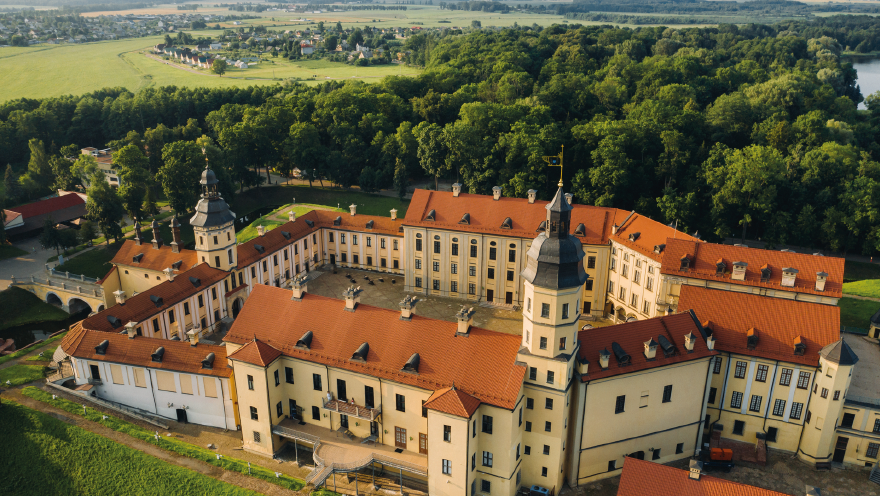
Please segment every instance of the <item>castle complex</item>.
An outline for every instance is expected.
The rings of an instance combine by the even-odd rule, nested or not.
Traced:
[[[431,495],[514,495],[521,487],[542,486],[552,492],[621,473],[625,456],[664,463],[698,454],[708,446],[723,444],[782,450],[818,468],[836,462],[864,465],[876,463],[880,444],[880,399],[868,384],[880,359],[877,345],[851,335],[841,337],[838,306],[843,280],[843,259],[707,243],[633,212],[574,204],[561,186],[549,202],[537,200],[533,191],[524,199],[461,193],[417,190],[404,218],[371,216],[314,210],[238,245],[233,214],[218,193],[215,175],[208,169],[202,174],[202,197],[190,222],[195,232],[195,250],[181,247],[179,222],[172,220],[173,239],[166,245],[155,222],[151,243],[139,233],[123,245],[101,285],[116,300],[72,328],[61,344],[81,390],[158,416],[241,431],[243,449],[271,456],[292,445],[314,449],[316,467],[307,481],[318,486],[335,472],[371,466],[425,482]],[[359,303],[365,288],[351,287],[336,299],[308,293],[310,272],[328,265],[392,274],[402,279],[409,295],[395,311]],[[476,302],[522,311],[521,335],[504,334],[473,325]],[[418,316],[419,299],[429,295],[458,298],[465,304],[450,322]],[[346,460],[324,448],[340,438],[351,440]],[[220,327],[228,328],[220,346],[199,341]],[[589,326],[605,316],[615,325]]]

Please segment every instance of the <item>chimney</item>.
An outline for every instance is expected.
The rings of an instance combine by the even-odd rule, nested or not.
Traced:
[[[806,496],[821,496],[821,492],[820,489],[814,486],[809,485],[805,485],[805,492]]]
[[[825,284],[828,274],[824,272],[817,272],[816,276],[817,275],[815,287],[816,291],[824,291]]]
[[[468,308],[463,305],[460,310],[456,315],[458,324],[456,336],[462,335],[464,336],[468,336],[469,330],[473,323],[473,318],[475,311],[472,307]]]
[[[603,370],[607,369],[609,365],[610,354],[606,348],[599,352],[599,360],[600,368]]]
[[[654,360],[656,355],[656,351],[658,343],[652,338],[645,342],[644,343],[644,354],[647,360]]]
[[[126,299],[126,295],[125,291],[120,290],[116,290],[118,291],[113,292],[117,304],[124,305]]]
[[[397,210],[395,209],[391,209],[390,212],[391,220],[396,220],[397,218]]]
[[[714,350],[714,346],[716,341],[714,337],[714,336],[711,335],[707,337],[706,344],[708,349],[710,350]]]
[[[258,225],[256,228],[259,236],[261,237],[264,236],[265,232],[265,227],[262,225]]]
[[[347,311],[354,312],[360,300],[360,297],[363,291],[359,285],[356,289],[354,286],[350,286],[350,287],[342,293],[345,299],[345,310]]]
[[[293,293],[292,300],[297,301],[301,301],[304,295],[307,291],[307,283],[304,276],[298,276],[293,280],[291,285]]]
[[[296,220],[296,215],[295,211],[291,210],[288,214],[289,222],[295,222]]]
[[[356,214],[357,205],[354,203],[352,203],[349,207],[351,216],[355,216]]]
[[[498,186],[494,186],[492,189],[493,198],[496,202],[500,199],[501,195],[501,188]]]
[[[701,475],[702,467],[702,462],[695,460],[690,461],[689,479],[699,480]]]
[[[733,268],[731,278],[733,280],[737,280],[741,281],[745,280],[746,273],[748,264],[745,262],[738,261],[733,263]]]
[[[415,307],[418,301],[419,301],[417,297],[407,295],[404,299],[399,305],[401,310],[401,315],[400,320],[410,321],[414,313]]]
[[[166,274],[166,277],[168,281],[173,281],[174,279],[174,271],[175,270],[170,267],[167,268],[162,271]]]
[[[536,196],[537,191],[533,189],[529,189],[527,192],[528,198],[528,202],[529,204],[533,204],[535,202]]]
[[[199,341],[199,337],[200,329],[199,327],[195,327],[186,333],[188,335],[191,347],[196,347]]]
[[[564,195],[566,202],[570,205],[572,205],[573,197],[574,196],[570,193],[565,193]]]
[[[696,339],[695,335],[691,332],[684,336],[685,340],[685,347],[688,352],[689,353],[693,352],[696,340]]]
[[[788,287],[794,287],[797,275],[799,271],[793,268],[782,268],[782,276],[781,285]]]
[[[153,237],[152,244],[154,249],[158,249],[161,247],[162,243],[161,235],[159,229],[159,225],[158,221],[154,219],[151,224],[151,228],[153,232]]]
[[[456,182],[452,185],[452,189],[453,197],[459,197],[461,190],[462,185],[461,184]]]
[[[142,245],[141,228],[139,221],[136,219],[134,223],[134,228],[135,232],[134,239],[136,245],[138,246]]]
[[[176,215],[172,217],[170,225],[172,232],[173,241],[170,245],[173,253],[179,253],[180,251],[181,238],[180,237],[180,224],[178,220]]]
[[[619,228],[619,227],[616,223],[614,224],[613,224],[611,228],[612,234],[616,234]]]
[[[128,322],[125,326],[126,332],[128,336],[129,339],[134,339],[136,335],[136,329],[137,323],[133,322]]]

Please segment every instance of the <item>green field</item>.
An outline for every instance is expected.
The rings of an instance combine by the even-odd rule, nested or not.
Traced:
[[[108,246],[100,246],[84,253],[79,254],[74,257],[65,260],[64,264],[56,267],[55,269],[60,272],[70,272],[70,273],[99,279],[104,277],[112,267],[111,261],[122,245],[122,242],[119,243],[113,243]],[[150,235],[148,240],[152,239],[152,235]]]
[[[2,488],[4,494],[28,495],[67,494],[111,495],[129,494],[150,495],[179,495],[202,494],[241,496],[258,494],[178,466],[169,464],[146,454],[47,415],[6,400],[1,407],[0,429],[3,433],[4,448],[0,454],[0,464],[4,469]]]
[[[859,281],[849,282],[843,284],[843,293],[873,298],[880,298],[880,279],[868,279]]]
[[[845,263],[844,282],[858,281],[868,279],[880,279],[880,264],[869,263],[847,260]]]
[[[270,206],[274,207],[290,204],[295,197],[297,204],[306,204],[325,205],[334,207],[338,205],[344,211],[348,211],[347,206],[353,203],[358,205],[357,213],[369,215],[389,216],[392,208],[397,209],[397,215],[399,219],[405,216],[409,201],[401,201],[397,198],[332,188],[318,188],[317,183],[313,188],[305,185],[274,186],[254,188],[237,195],[230,207],[240,219],[259,209]]]
[[[299,204],[295,207],[291,207],[292,204],[288,204],[277,209],[255,220],[250,224],[237,232],[237,239],[239,243],[244,243],[258,236],[257,226],[262,226],[266,227],[267,231],[284,224],[288,222],[288,214],[292,209],[298,217],[317,208],[320,209],[342,212],[348,212],[347,209],[319,205],[303,204]]]
[[[45,378],[46,367],[42,365],[28,365],[16,364],[6,368],[0,369],[0,386],[6,387],[13,386],[18,386]]]
[[[868,328],[870,324],[870,320],[873,315],[880,307],[880,303],[872,301],[844,297],[839,300],[838,305],[840,308],[840,321],[842,326],[862,328]]]

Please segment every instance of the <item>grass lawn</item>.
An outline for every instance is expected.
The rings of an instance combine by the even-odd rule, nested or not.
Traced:
[[[880,302],[877,302],[844,297],[839,300],[838,305],[840,308],[840,318],[842,326],[862,328],[868,328],[870,324],[870,320],[873,315],[880,307]]]
[[[843,283],[843,292],[846,294],[851,294],[861,296],[876,298],[880,298],[880,279],[867,279],[858,281]]]
[[[165,462],[139,451],[18,404],[4,400],[0,417],[0,429],[4,434],[4,448],[0,454],[0,463],[4,468],[3,491],[8,494],[24,495],[71,494],[107,495],[133,494],[146,495],[174,495],[207,494],[229,496],[258,496],[256,493]]]
[[[257,226],[265,226],[267,231],[275,228],[288,222],[288,214],[292,209],[298,217],[317,208],[339,212],[348,212],[347,209],[325,206],[324,205],[298,204],[294,207],[291,207],[292,203],[278,208],[271,212],[255,220],[249,225],[244,228],[239,230],[237,234],[237,239],[239,243],[244,243],[258,236]]]
[[[1,364],[14,359],[25,355],[34,351],[45,347],[63,338],[67,334],[65,332],[48,339],[42,343],[29,348],[23,349],[7,355],[0,357],[0,364]],[[46,357],[46,361],[50,360],[54,352],[56,347],[53,346],[44,350],[44,356]],[[33,357],[27,360],[35,360],[35,358]]]
[[[92,409],[83,409],[82,405],[62,398],[52,399],[52,395],[38,388],[30,386],[22,389],[22,394],[54,406],[76,415],[81,416],[117,431],[122,432],[136,438],[156,444],[153,432],[144,429],[111,415],[104,415]],[[201,460],[224,469],[247,474],[249,470],[247,462],[237,459],[224,456],[218,460],[214,451],[187,443],[171,437],[161,437],[158,445],[164,449],[185,456]],[[273,471],[253,464],[250,469],[250,475],[291,490],[298,491],[305,486],[304,481],[287,476],[276,477]]]
[[[404,218],[409,204],[408,200],[401,201],[395,197],[389,197],[367,193],[328,188],[322,188],[318,186],[311,187],[304,185],[290,185],[288,186],[272,186],[255,188],[236,195],[231,207],[238,217],[243,217],[258,209],[269,206],[289,205],[294,198],[298,204],[326,205],[336,208],[337,203],[342,211],[348,211],[348,205],[354,203],[358,205],[358,214],[389,216],[392,208],[397,209],[398,218]]]
[[[0,322],[0,329],[36,322],[47,321],[60,321],[65,320],[70,316],[59,308],[44,302],[28,291],[15,287],[0,291],[0,308],[4,310],[4,315]]]
[[[42,365],[28,365],[16,364],[6,368],[0,369],[0,386],[18,386],[45,378],[46,367]],[[11,384],[7,384],[8,380]]]
[[[48,350],[47,352],[41,352],[42,356],[39,354],[30,357],[24,360],[27,361],[43,362],[47,363],[51,361],[54,350]],[[27,350],[30,351],[32,350]]]
[[[850,261],[848,259],[845,263],[844,281],[848,282],[859,281],[867,279],[880,279],[880,264]]]
[[[77,255],[69,259],[66,259],[63,265],[56,267],[56,271],[65,272],[99,279],[105,276],[112,266],[109,262],[115,256],[122,244],[123,243],[112,243],[108,246],[100,246],[89,251]]]
[[[17,257],[28,253],[26,251],[12,245],[0,245],[0,260]]]

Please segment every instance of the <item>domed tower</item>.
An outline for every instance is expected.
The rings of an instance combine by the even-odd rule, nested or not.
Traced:
[[[231,212],[227,204],[222,198],[218,189],[219,182],[213,171],[208,168],[206,163],[206,167],[202,174],[200,182],[202,190],[201,198],[196,207],[194,216],[190,219],[190,223],[194,230],[196,247],[199,257],[199,261],[207,263],[212,267],[228,271],[237,266],[236,237],[234,227],[235,214]]]

